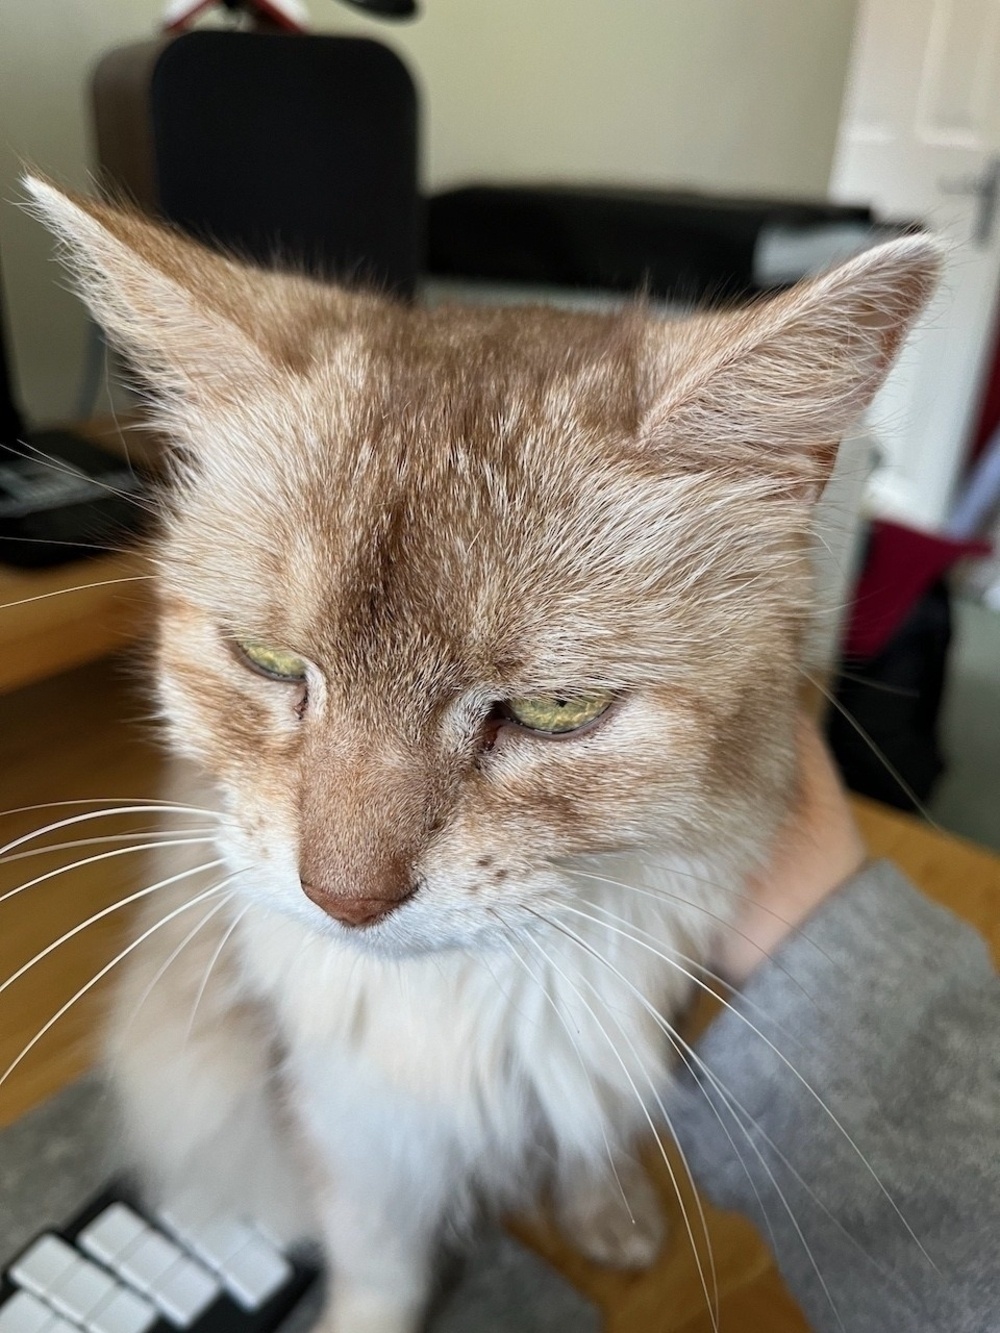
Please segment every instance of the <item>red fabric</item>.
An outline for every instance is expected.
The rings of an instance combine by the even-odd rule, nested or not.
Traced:
[[[254,17],[258,16],[264,20],[272,23],[284,31],[294,33],[305,33],[306,27],[266,0],[243,0],[244,6]],[[172,21],[163,25],[166,32],[180,33],[186,30],[201,13],[217,4],[221,0],[191,0],[189,8]]]
[[[865,659],[875,656],[888,642],[919,598],[959,559],[969,555],[985,555],[991,551],[990,544],[980,541],[955,541],[885,521],[873,522],[867,559],[859,584],[846,637],[845,652],[850,657]]]

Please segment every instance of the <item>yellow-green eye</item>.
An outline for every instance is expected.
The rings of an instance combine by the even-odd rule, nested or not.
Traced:
[[[292,652],[272,647],[253,639],[237,639],[236,643],[240,652],[246,663],[265,676],[276,680],[295,683],[305,681],[307,673],[307,664],[303,658]]]
[[[504,711],[509,718],[528,730],[551,735],[562,735],[576,731],[597,719],[611,705],[614,695],[609,691],[599,691],[592,693],[566,697],[546,696],[508,700],[504,705]]]

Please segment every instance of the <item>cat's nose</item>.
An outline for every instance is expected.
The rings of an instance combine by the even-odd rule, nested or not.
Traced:
[[[409,882],[393,887],[393,896],[377,897],[339,893],[331,889],[301,880],[302,889],[308,898],[334,919],[353,927],[368,926],[380,921],[414,895],[417,886]]]

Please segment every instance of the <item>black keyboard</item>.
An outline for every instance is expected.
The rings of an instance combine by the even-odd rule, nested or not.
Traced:
[[[291,1312],[318,1276],[318,1270],[285,1253],[261,1227],[228,1217],[201,1218],[175,1211],[154,1215],[141,1209],[124,1191],[113,1188],[91,1203],[65,1229],[40,1234],[9,1266],[0,1279],[0,1333],[177,1333],[271,1333]]]

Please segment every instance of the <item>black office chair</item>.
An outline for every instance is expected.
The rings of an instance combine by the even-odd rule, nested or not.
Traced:
[[[414,84],[404,64],[386,47],[368,39],[208,30],[118,49],[103,58],[94,75],[94,97],[98,150],[104,182],[200,238],[262,263],[298,267],[319,275],[370,284],[407,296],[413,292],[422,257],[421,215],[418,191],[418,103]]]

